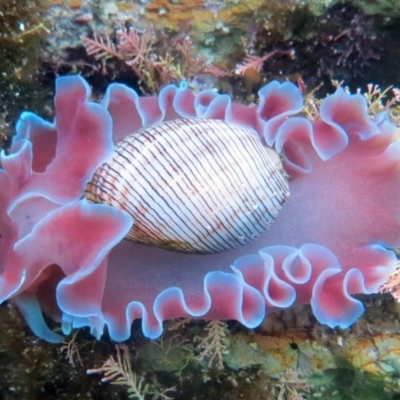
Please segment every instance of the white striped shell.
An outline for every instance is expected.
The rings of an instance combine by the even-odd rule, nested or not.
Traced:
[[[195,119],[177,119],[133,133],[117,144],[112,158],[98,169],[87,187],[85,195],[89,201],[108,204],[128,212],[134,217],[134,225],[126,238],[136,242],[182,252],[199,253],[215,253],[234,248],[254,240],[272,223],[277,216],[289,194],[288,183],[271,161],[267,150],[254,133],[228,124],[219,120]]]

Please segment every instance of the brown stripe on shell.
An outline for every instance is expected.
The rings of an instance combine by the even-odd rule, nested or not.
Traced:
[[[134,225],[126,238],[136,242],[176,251],[205,254],[224,251],[255,240],[274,221],[289,195],[288,183],[273,163],[258,137],[251,132],[228,124],[219,120],[195,119],[178,119],[141,130],[128,136],[116,145],[114,156],[96,171],[91,182],[87,185],[85,196],[89,201],[108,204],[128,212],[134,217]]]

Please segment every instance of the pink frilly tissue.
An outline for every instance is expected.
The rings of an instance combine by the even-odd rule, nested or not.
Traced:
[[[0,189],[0,302],[10,299],[18,306],[34,334],[51,342],[59,342],[64,339],[47,327],[43,313],[60,322],[65,335],[73,328],[89,327],[94,336],[101,337],[106,326],[112,340],[121,341],[130,337],[132,321],[141,318],[143,334],[151,339],[161,335],[163,320],[181,317],[212,319],[234,319],[249,327],[256,327],[264,320],[267,309],[286,308],[297,304],[310,303],[316,318],[331,327],[348,327],[362,314],[364,305],[351,294],[376,292],[395,270],[397,262],[393,248],[400,246],[400,141],[386,111],[369,118],[365,99],[360,95],[350,95],[340,88],[321,103],[318,119],[311,120],[302,115],[303,101],[300,92],[293,84],[273,82],[260,89],[258,106],[246,106],[233,103],[230,97],[207,90],[194,95],[183,83],[180,87],[169,85],[162,89],[158,97],[139,97],[132,89],[120,84],[110,85],[101,104],[91,103],[89,85],[79,76],[57,78],[55,103],[56,117],[53,124],[25,111],[18,121],[10,152],[1,154]],[[291,195],[273,226],[254,242],[230,251],[209,255],[183,254],[137,244],[123,239],[134,222],[129,214],[104,204],[91,204],[82,198],[86,184],[100,165],[112,155],[115,143],[136,130],[173,119],[191,117],[220,119],[257,133],[262,141],[283,155],[283,166],[288,176]]]

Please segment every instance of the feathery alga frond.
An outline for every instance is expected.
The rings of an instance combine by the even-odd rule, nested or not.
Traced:
[[[131,27],[127,29],[117,29],[114,42],[108,34],[100,35],[94,34],[93,39],[83,36],[81,37],[83,44],[89,55],[93,55],[97,59],[107,59],[114,57],[126,63],[134,72],[139,79],[139,83],[143,83],[146,86],[144,92],[148,91],[152,93],[157,93],[160,88],[169,83],[192,79],[197,74],[203,70],[205,65],[205,59],[195,53],[193,45],[189,36],[179,37],[179,40],[170,40],[164,32],[158,32],[157,39],[154,29],[150,27],[140,32]]]
[[[205,330],[207,333],[205,337],[197,337],[196,339],[200,342],[198,347],[201,351],[197,359],[197,360],[201,361],[205,358],[207,358],[209,368],[216,361],[217,369],[223,369],[223,354],[228,353],[228,348],[227,341],[226,337],[228,333],[227,325],[225,322],[217,320],[212,320],[207,323]]]
[[[78,362],[82,367],[83,365],[82,359],[81,359],[79,350],[82,345],[78,345],[77,340],[77,336],[79,333],[79,328],[72,333],[72,335],[70,339],[65,339],[65,340],[60,348],[60,352],[65,354],[65,358],[68,360],[69,364],[73,367],[75,367],[75,362]]]
[[[102,36],[94,32],[93,39],[83,36],[81,38],[88,55],[93,55],[96,59],[114,57],[124,61],[129,65],[132,65],[147,61],[148,56],[152,49],[153,36],[153,29],[146,29],[140,36],[133,28],[129,28],[126,30],[120,29],[116,32],[117,40],[115,45],[107,33]]]
[[[390,86],[383,90],[378,85],[369,83],[367,86],[367,92],[364,93],[364,96],[368,104],[368,112],[373,115],[378,113],[389,109],[393,106],[400,101],[400,90],[397,88],[393,88],[393,86]],[[384,103],[383,102],[390,92],[392,90],[392,97]]]
[[[128,65],[136,64],[140,62],[145,62],[147,59],[149,54],[152,50],[152,46],[154,38],[154,30],[150,28],[146,29],[140,36],[132,27],[127,30],[119,29],[117,32],[117,36],[119,45],[119,49],[122,56]]]
[[[242,63],[238,64],[235,70],[235,74],[240,75],[244,75],[247,70],[252,69],[257,70],[255,71],[260,72],[264,63],[272,57],[279,54],[291,56],[295,55],[293,49],[288,50],[274,50],[266,54],[262,57],[251,55],[247,55]]]
[[[86,370],[88,374],[100,373],[103,374],[102,382],[108,382],[115,385],[125,386],[127,389],[128,395],[130,399],[145,400],[151,397],[152,399],[171,400],[173,399],[165,393],[175,390],[175,388],[170,388],[160,392],[156,390],[153,386],[148,383],[146,383],[144,377],[138,377],[136,373],[132,371],[130,360],[129,348],[125,345],[122,344],[116,345],[117,357],[116,361],[112,356],[99,368]]]
[[[119,52],[107,33],[104,37],[94,32],[93,39],[91,39],[86,36],[81,36],[81,39],[88,55],[94,56],[97,59],[115,57],[122,60],[123,56]]]
[[[231,76],[232,74],[215,66],[210,64],[205,67],[203,72],[209,74],[210,74],[218,78],[221,78]]]

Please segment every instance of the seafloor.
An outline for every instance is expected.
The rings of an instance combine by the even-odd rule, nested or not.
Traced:
[[[400,83],[400,3],[396,0],[305,1],[291,0],[142,0],[120,1],[92,0],[0,0],[0,146],[7,151],[18,115],[24,110],[30,110],[50,119],[53,115],[54,80],[57,76],[74,73],[83,75],[92,86],[95,98],[102,95],[108,83],[115,81],[126,83],[144,94],[155,93],[166,83],[187,80],[194,90],[211,87],[235,97],[238,102],[250,103],[260,85],[272,79],[291,80],[319,99],[334,90],[330,80],[342,81],[354,92],[359,88],[364,93],[368,83],[377,84],[383,89]],[[98,342],[85,330],[76,331],[61,345],[47,344],[33,335],[12,303],[0,305],[0,400],[93,399],[126,399],[225,400],[374,399],[400,400],[400,305],[388,294],[362,297],[366,310],[364,316],[347,330],[330,329],[316,322],[308,305],[270,314],[262,326],[254,330],[245,329],[236,322],[172,321],[165,324],[165,333],[158,341],[143,339],[138,322],[133,326],[131,339],[123,346],[115,346],[106,335]],[[132,54],[127,53],[118,41],[118,29],[134,30],[140,38],[149,33],[149,56],[144,63],[132,63]],[[264,57],[259,68],[246,68],[247,56]],[[394,103],[391,113],[397,123],[398,109]]]

